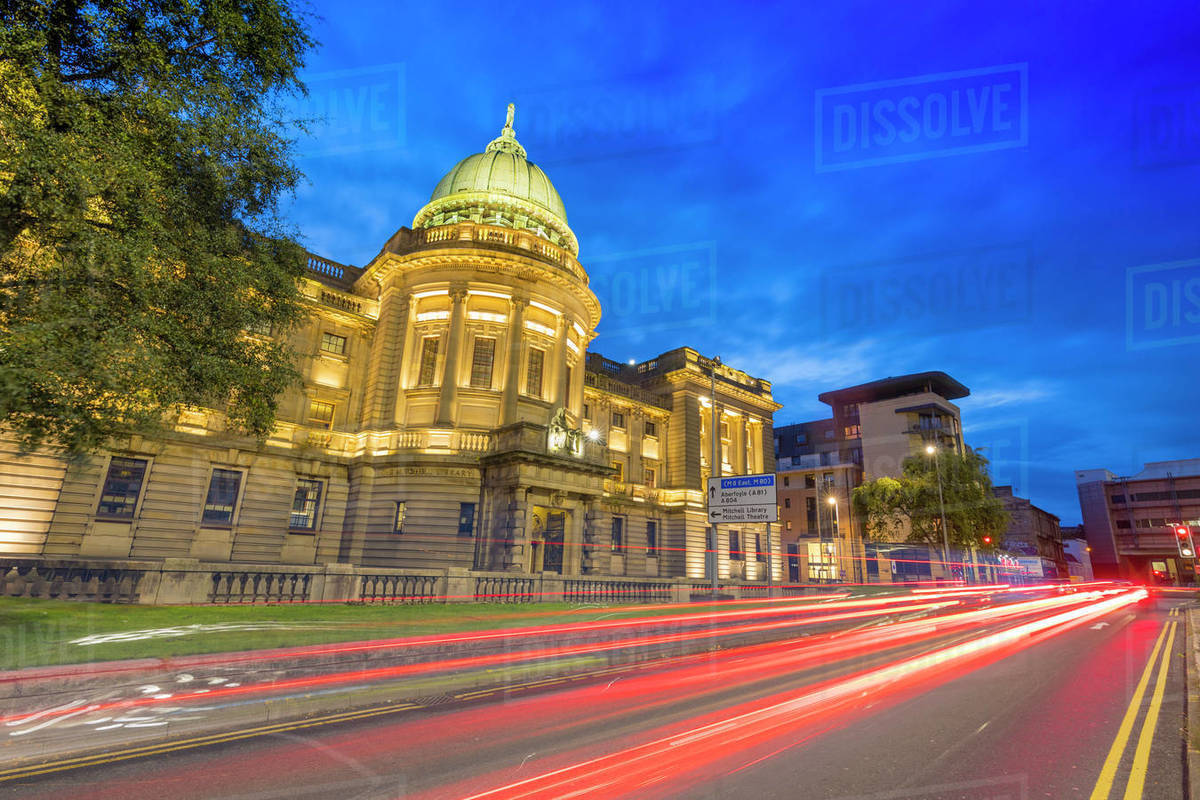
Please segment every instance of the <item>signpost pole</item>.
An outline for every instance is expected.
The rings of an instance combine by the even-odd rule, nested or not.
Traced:
[[[772,563],[772,556],[773,552],[772,541],[772,535],[773,523],[766,523],[766,558],[767,580],[767,599],[774,598],[774,587]]]
[[[710,466],[710,476],[716,478],[720,478],[720,465],[718,460],[719,450],[719,438],[720,434],[715,385],[715,378],[716,368],[721,365],[721,360],[719,356],[713,358],[710,367],[710,388],[711,414],[710,437],[711,443]],[[719,593],[718,564],[717,523],[710,521],[709,560],[711,564],[711,588],[714,601]]]

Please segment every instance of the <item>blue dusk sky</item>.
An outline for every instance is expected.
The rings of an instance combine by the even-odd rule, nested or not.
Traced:
[[[685,344],[774,383],[778,425],[829,416],[817,393],[893,375],[942,369],[972,390],[961,406],[967,441],[993,459],[993,477],[1071,524],[1080,520],[1073,470],[1100,467],[1131,475],[1146,461],[1200,457],[1196,370],[1200,333],[1200,12],[1194,3],[763,3],[333,3],[312,6],[318,48],[305,69],[311,92],[296,112],[321,119],[296,145],[306,182],[286,211],[309,250],[344,263],[365,265],[395,230],[410,223],[444,172],[499,134],[507,102],[516,102],[516,136],[559,189],[604,315],[592,349],[617,360],[644,359]]]

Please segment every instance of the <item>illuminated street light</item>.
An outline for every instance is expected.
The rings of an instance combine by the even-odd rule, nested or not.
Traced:
[[[926,453],[932,455],[934,460],[937,477],[940,512],[941,525],[943,534],[944,554],[944,560],[948,565],[950,556],[950,552],[947,527],[946,525],[944,501],[941,477],[940,472],[940,461],[938,457],[938,450],[934,445],[930,444],[925,447]],[[966,579],[966,576],[964,571],[964,583]]]

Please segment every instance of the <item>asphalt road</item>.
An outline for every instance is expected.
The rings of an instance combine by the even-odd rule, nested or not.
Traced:
[[[1167,608],[1127,607],[1061,631],[1015,633],[991,650],[971,650],[1019,624],[1010,618],[879,645],[888,627],[871,628],[825,642],[815,655],[813,639],[742,650],[645,669],[612,671],[587,681],[484,694],[467,703],[368,716],[312,727],[282,726],[274,733],[0,782],[0,796],[118,798],[336,798],[543,797],[836,798],[840,800],[1016,800],[1020,798],[1184,798],[1184,619]]]

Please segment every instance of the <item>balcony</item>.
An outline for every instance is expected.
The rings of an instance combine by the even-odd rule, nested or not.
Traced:
[[[588,280],[587,274],[569,250],[553,243],[530,230],[471,222],[458,222],[413,231],[403,230],[388,243],[387,249],[400,253],[458,245],[481,246],[526,253],[551,264],[587,286]]]

